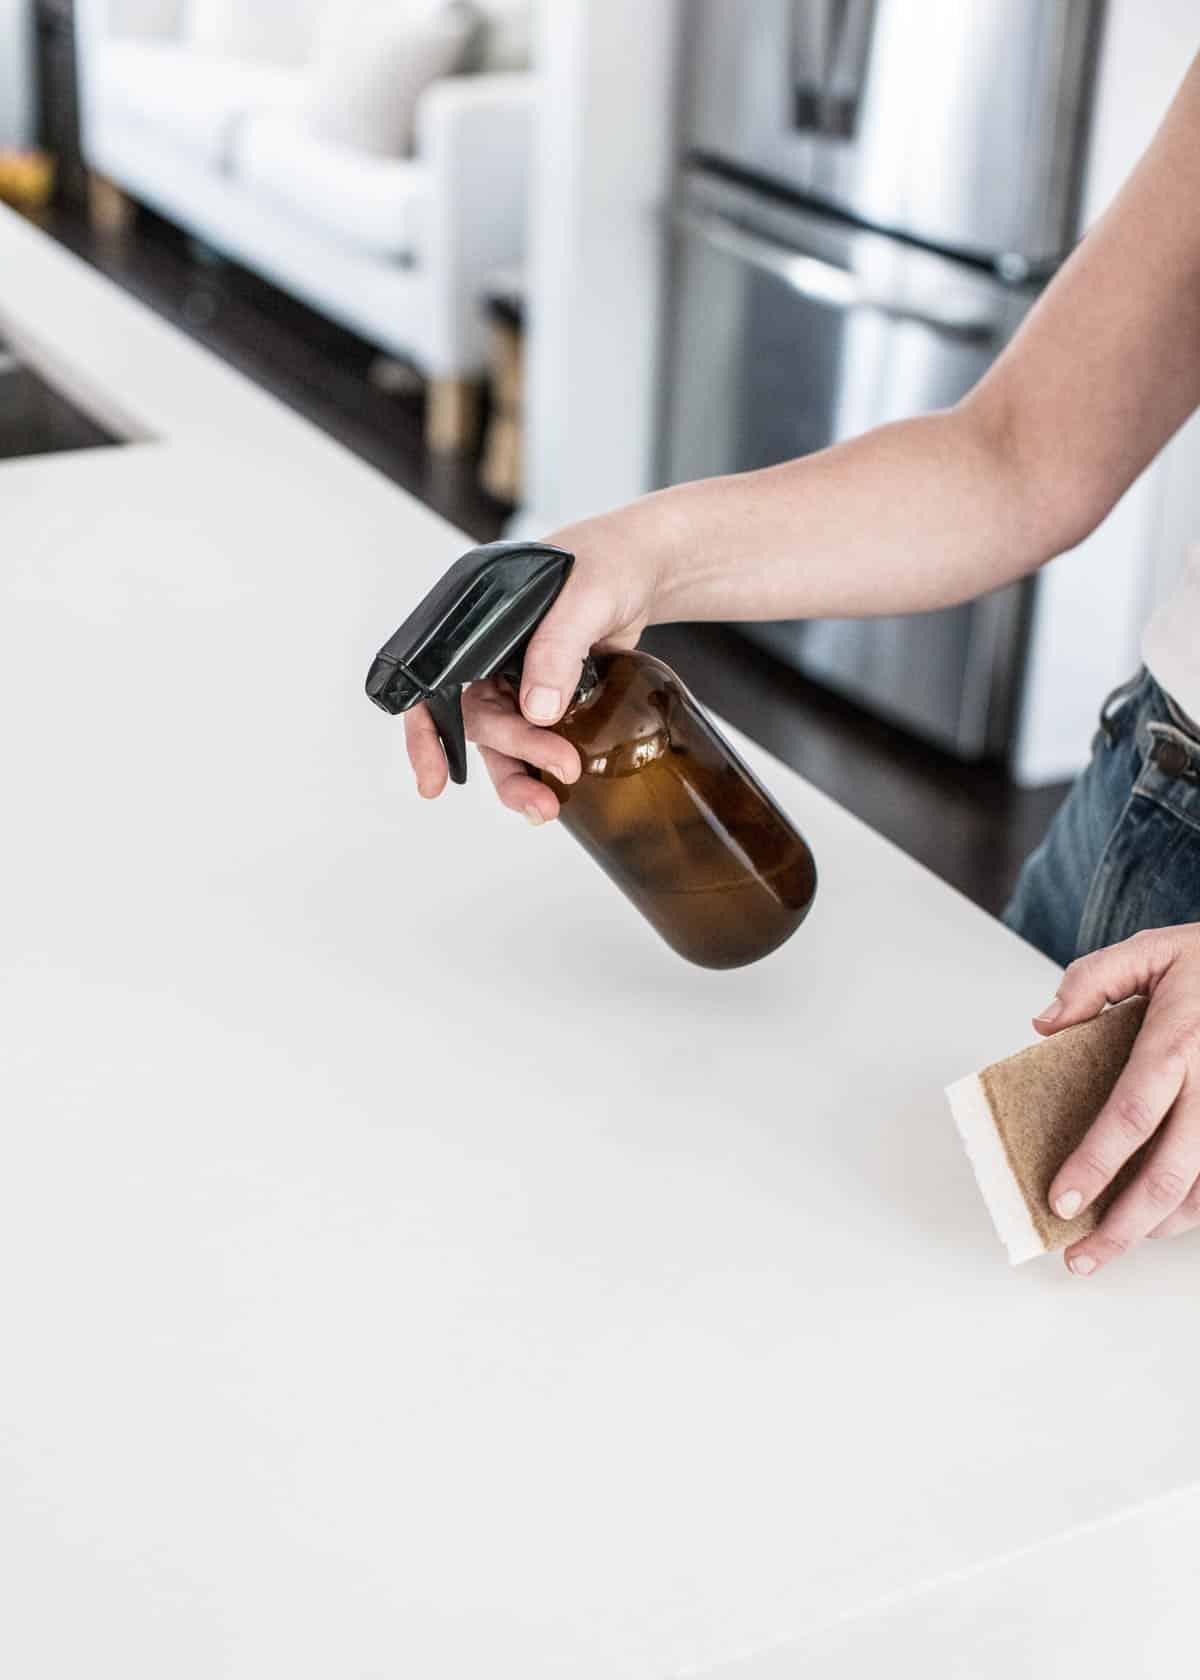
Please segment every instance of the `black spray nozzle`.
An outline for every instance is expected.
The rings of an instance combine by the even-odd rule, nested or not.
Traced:
[[[527,643],[564,586],[575,559],[569,552],[546,544],[497,543],[471,550],[451,568],[380,651],[367,674],[366,692],[375,704],[395,716],[423,700],[427,703],[445,751],[452,781],[466,782],[467,760],[461,705],[462,686],[500,673],[517,682]]]

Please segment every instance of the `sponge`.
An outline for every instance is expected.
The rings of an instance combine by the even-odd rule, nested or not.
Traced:
[[[984,1198],[1012,1265],[1066,1247],[1089,1233],[1137,1169],[1141,1152],[1135,1155],[1110,1186],[1089,1208],[1072,1220],[1062,1220],[1051,1211],[1047,1197],[1055,1174],[1084,1136],[1113,1089],[1131,1051],[1145,1014],[1148,999],[1137,997],[954,1084],[947,1091],[950,1106]]]

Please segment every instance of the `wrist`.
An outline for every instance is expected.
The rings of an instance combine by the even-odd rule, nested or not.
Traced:
[[[620,623],[644,625],[678,621],[690,617],[690,603],[695,591],[688,564],[693,563],[697,545],[688,538],[689,518],[685,494],[696,486],[681,486],[651,493],[634,502],[558,530],[545,539],[576,554],[590,569],[602,574],[605,588],[614,594],[614,610]]]
[[[696,546],[688,537],[687,491],[692,487],[684,485],[652,492],[614,516],[623,521],[619,536],[648,581],[648,623],[676,622],[690,617],[688,605],[691,566],[694,561]]]

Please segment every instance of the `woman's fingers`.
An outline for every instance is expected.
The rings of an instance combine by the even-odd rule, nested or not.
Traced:
[[[530,776],[522,762],[489,747],[480,745],[479,752],[498,796],[507,808],[524,815],[534,826],[553,821],[559,813],[559,801],[550,788]]]
[[[409,758],[416,779],[419,795],[430,800],[440,795],[447,785],[448,773],[445,756],[436,728],[426,705],[419,704],[404,715],[405,740]]]
[[[521,710],[530,722],[544,726],[559,721],[578,685],[583,664],[590,651],[618,628],[619,612],[609,590],[585,581],[577,574],[570,579],[528,645],[523,663],[520,696]]]
[[[577,750],[558,735],[529,723],[518,713],[513,696],[493,682],[475,684],[464,696],[464,720],[468,739],[501,755],[550,772],[565,784],[573,783],[580,776],[581,764]]]
[[[1184,1200],[1174,1212],[1148,1233],[1149,1237],[1155,1239],[1180,1235],[1200,1225],[1200,1177],[1192,1186]]]
[[[1113,1203],[1095,1231],[1065,1252],[1068,1266],[1081,1275],[1089,1275],[1180,1215],[1200,1176],[1200,1099],[1187,1090],[1179,1097],[1160,1135],[1134,1178]]]
[[[1144,931],[1126,941],[1080,959],[1068,967],[1054,1003],[1035,1020],[1036,1029],[1048,1035],[1096,1016],[1106,1005],[1144,994],[1151,999],[1132,1053],[1112,1093],[1083,1140],[1054,1177],[1048,1196],[1052,1209],[1066,1220],[1088,1208],[1138,1150],[1148,1145],[1135,1174],[1104,1215],[1095,1232],[1068,1248],[1065,1257],[1073,1272],[1088,1276],[1147,1236],[1171,1236],[1200,1224],[1200,923]]]
[[[582,769],[576,748],[550,731],[528,723],[519,713],[514,696],[494,680],[474,685],[463,694],[464,722],[468,738],[477,744],[490,777],[503,804],[537,824],[554,820],[559,813],[559,802],[552,789],[529,774],[528,765],[549,772],[566,785],[578,780]],[[421,796],[435,798],[447,787],[448,775],[445,755],[432,718],[426,705],[417,705],[404,716],[406,744]]]
[[[464,696],[464,715],[468,738],[475,742],[499,798],[507,808],[522,814],[535,826],[555,820],[559,813],[559,801],[551,789],[529,773],[528,765],[553,773],[564,785],[576,781],[582,769],[577,751],[554,733],[531,725],[519,714],[513,695],[498,683],[490,681],[474,685]]]
[[[1046,1036],[1095,1017],[1108,1003],[1116,1003],[1151,991],[1155,981],[1171,963],[1175,954],[1169,930],[1147,932],[1079,959],[1067,968],[1054,1000],[1034,1021],[1035,1028]]]
[[[1052,1181],[1049,1198],[1051,1207],[1061,1218],[1071,1219],[1091,1204],[1135,1151],[1154,1134],[1180,1095],[1189,1069],[1178,1051],[1177,1029],[1167,1009],[1157,1009],[1152,1002],[1129,1059],[1111,1095],[1077,1149],[1068,1158]],[[1180,1189],[1177,1206],[1200,1169],[1200,1161]],[[1159,1177],[1175,1167],[1157,1169]],[[1162,1206],[1158,1218],[1173,1209]],[[1147,1231],[1158,1220],[1152,1220],[1144,1227]]]

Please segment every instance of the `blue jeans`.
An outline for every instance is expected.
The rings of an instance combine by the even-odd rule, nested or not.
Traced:
[[[1141,673],[1105,701],[1089,767],[1081,774],[1055,818],[1044,841],[1026,862],[1004,917],[1005,924],[1064,967],[1076,957],[1124,939],[1142,929],[1200,921],[1200,730],[1176,708],[1147,671]]]

